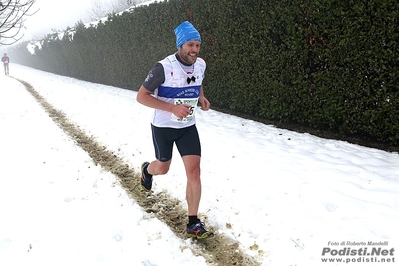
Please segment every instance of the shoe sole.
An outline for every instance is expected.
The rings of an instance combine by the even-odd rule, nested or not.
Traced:
[[[207,233],[204,233],[200,236],[194,234],[186,233],[186,236],[189,238],[204,239],[210,238],[214,236],[214,233],[210,232],[205,232]]]

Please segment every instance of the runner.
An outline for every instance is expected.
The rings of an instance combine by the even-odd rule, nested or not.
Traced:
[[[4,67],[5,75],[9,75],[9,60],[10,62],[9,58],[5,52],[3,58],[2,56],[2,61],[4,65]]]
[[[183,161],[187,177],[186,197],[188,208],[188,223],[186,229],[186,236],[202,239],[215,235],[204,228],[204,223],[197,217],[201,195],[200,167],[201,151],[200,141],[195,122],[195,111],[199,100],[202,110],[207,111],[210,107],[210,102],[205,98],[202,85],[206,64],[204,60],[197,56],[200,50],[201,40],[200,34],[190,22],[186,21],[175,28],[177,53],[168,56],[154,65],[139,90],[137,96],[137,101],[144,105],[155,109],[151,127],[156,159],[150,163],[145,161],[142,165],[142,171],[141,184],[148,192],[152,187],[153,176],[166,174],[171,164],[173,146],[175,143]]]

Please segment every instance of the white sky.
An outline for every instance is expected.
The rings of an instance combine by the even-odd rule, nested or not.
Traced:
[[[38,35],[44,35],[51,33],[51,29],[63,30],[69,26],[72,27],[80,20],[85,20],[88,11],[90,7],[91,0],[70,0],[66,1],[44,0],[36,0],[30,11],[32,12],[38,10],[38,12],[32,16],[26,17],[25,25],[27,29],[24,37],[29,39]]]
[[[98,5],[106,10],[108,9],[107,5],[114,1],[112,0],[36,0],[29,13],[38,12],[33,15],[25,17],[25,25],[26,29],[24,32],[24,36],[23,40],[40,39],[46,36],[47,34],[52,33],[52,29],[58,30],[62,31],[68,27],[74,27],[77,22],[81,19],[84,23],[88,22],[90,16],[90,12],[93,8],[93,4]],[[152,2],[154,1],[135,0],[136,3]]]

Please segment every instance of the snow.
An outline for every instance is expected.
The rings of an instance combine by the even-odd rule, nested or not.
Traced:
[[[384,249],[398,248],[399,200],[399,155],[348,143],[285,130],[212,110],[205,112],[198,109],[196,115],[202,146],[202,178],[203,192],[200,208],[200,218],[206,215],[211,225],[217,228],[216,234],[223,234],[240,243],[240,248],[258,260],[261,265],[283,266],[338,265],[343,263],[333,262],[322,263],[321,259],[326,257],[352,259],[360,256],[321,256],[324,248],[338,249],[346,247],[358,249],[357,243],[373,241],[386,243]],[[0,145],[1,149],[0,200],[0,265],[207,265],[204,257],[195,255],[192,240],[179,239],[164,223],[145,212],[127,194],[114,175],[102,169],[56,125],[20,82],[0,74]],[[138,171],[142,162],[154,159],[150,125],[152,110],[136,103],[136,92],[56,75],[13,64],[10,76],[26,81],[55,108],[65,113],[70,120]],[[167,175],[155,177],[153,188],[155,195],[165,190],[174,197],[185,203],[185,176],[182,162],[176,150],[170,171]],[[360,263],[350,262],[355,265],[377,265],[374,263]],[[354,243],[337,246],[334,242]],[[252,248],[256,243],[258,250]]]

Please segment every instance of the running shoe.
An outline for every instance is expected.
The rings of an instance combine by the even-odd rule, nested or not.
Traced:
[[[149,174],[145,174],[147,168],[149,164],[149,162],[144,162],[141,167],[141,173],[142,171],[141,178],[141,183],[142,187],[148,191],[150,191],[152,187],[153,176]]]
[[[187,225],[186,230],[186,236],[192,238],[203,239],[211,237],[215,236],[214,235],[214,233],[208,231],[204,228],[205,224],[199,220],[198,221],[196,224],[190,225],[192,226]]]

